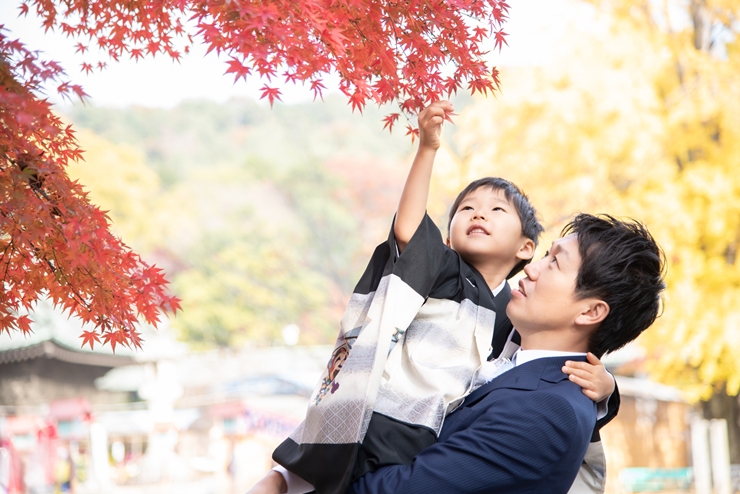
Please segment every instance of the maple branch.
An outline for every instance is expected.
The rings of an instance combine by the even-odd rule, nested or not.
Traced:
[[[3,275],[3,288],[5,287],[5,283],[7,278],[7,275],[11,260],[13,250],[15,249],[14,245],[14,241],[11,236],[10,241],[6,247],[3,251],[3,255],[0,258],[5,259],[5,256],[9,249],[11,249],[11,254],[7,258]],[[3,216],[7,217],[3,211]]]
[[[74,286],[70,281],[66,273],[59,267],[55,268],[51,262],[51,261],[45,258],[41,258],[47,263],[54,274],[58,273],[64,280],[66,284],[72,292],[73,296],[77,302],[90,312],[92,312],[92,309],[86,300],[79,294],[77,290]],[[60,264],[56,256],[56,252],[52,252],[52,255],[58,267]]]

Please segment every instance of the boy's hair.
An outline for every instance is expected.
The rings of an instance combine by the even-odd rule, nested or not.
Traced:
[[[494,190],[502,190],[507,201],[513,205],[517,212],[522,226],[522,234],[533,241],[536,249],[541,234],[544,230],[537,217],[537,213],[535,209],[531,204],[527,196],[514,184],[504,179],[497,177],[485,177],[472,182],[458,194],[450,209],[447,228],[449,233],[452,220],[460,204],[467,195],[480,188],[484,187],[488,187]],[[519,272],[531,261],[531,259],[522,260],[516,264],[507,276],[507,280]]]
[[[581,262],[576,281],[575,294],[579,299],[595,297],[609,304],[610,312],[591,337],[589,343],[589,350],[600,358],[605,352],[615,351],[636,338],[655,321],[660,309],[661,292],[665,289],[664,274],[664,254],[644,225],[634,220],[622,221],[608,215],[580,214],[561,231],[563,236],[572,233],[577,234]]]

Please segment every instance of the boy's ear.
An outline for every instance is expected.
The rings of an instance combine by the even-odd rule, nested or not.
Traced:
[[[516,255],[517,258],[521,260],[527,260],[532,259],[533,255],[534,255],[535,247],[534,243],[532,239],[527,238],[525,242],[521,245],[519,250]]]
[[[601,323],[608,315],[610,311],[610,307],[605,301],[594,298],[590,298],[580,301],[585,303],[585,306],[575,319],[576,324],[586,326],[592,326]]]
[[[450,246],[450,240],[449,236],[447,236],[445,242],[445,243],[449,248]]]

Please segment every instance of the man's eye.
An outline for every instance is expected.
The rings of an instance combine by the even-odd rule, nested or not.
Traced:
[[[553,256],[552,260],[550,261],[553,262],[557,265],[559,265],[558,261],[556,256]]]

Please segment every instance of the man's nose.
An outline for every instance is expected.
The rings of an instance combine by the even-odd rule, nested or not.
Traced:
[[[539,264],[541,260],[535,261],[524,266],[523,270],[526,276],[531,280],[536,280],[539,272]]]

